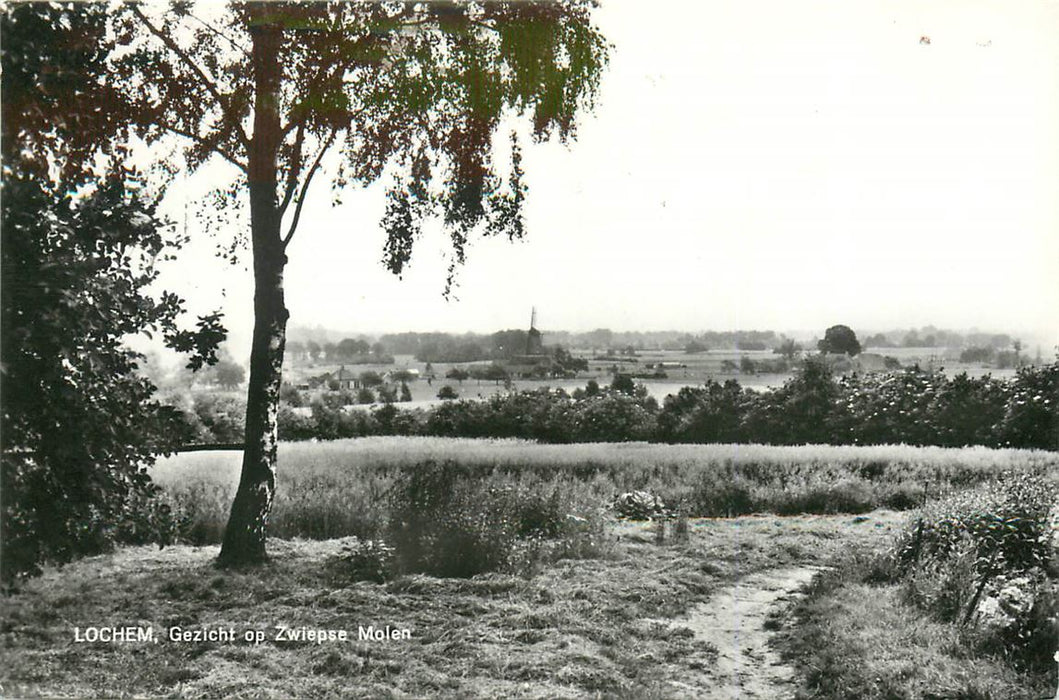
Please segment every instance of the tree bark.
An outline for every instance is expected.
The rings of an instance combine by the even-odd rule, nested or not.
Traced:
[[[277,164],[281,133],[279,111],[281,73],[279,51],[282,38],[281,28],[259,15],[264,8],[250,9],[253,73],[255,83],[254,128],[249,147],[248,169],[251,221],[251,234],[255,287],[254,308],[255,322],[252,340],[246,411],[245,444],[240,481],[230,515],[218,561],[225,566],[257,563],[266,560],[266,529],[275,491],[277,454],[277,419],[286,326],[288,315],[284,299],[283,276],[286,258],[280,227],[281,221],[277,193]]]

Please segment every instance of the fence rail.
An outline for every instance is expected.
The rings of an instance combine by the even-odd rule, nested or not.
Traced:
[[[218,451],[243,451],[246,446],[242,443],[205,443],[201,444],[185,445],[175,448],[174,452]]]
[[[164,450],[178,453],[185,452],[208,451],[243,451],[246,446],[242,443],[199,443],[167,448]],[[0,451],[4,456],[32,458],[36,456],[37,452],[32,450],[12,449],[4,449]]]

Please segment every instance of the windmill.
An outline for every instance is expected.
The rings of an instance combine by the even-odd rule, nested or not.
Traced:
[[[538,355],[543,353],[542,334],[536,328],[536,324],[537,316],[535,307],[532,307],[531,314],[530,327],[527,336],[526,355]]]

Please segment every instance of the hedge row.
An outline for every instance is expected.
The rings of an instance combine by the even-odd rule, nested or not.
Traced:
[[[425,435],[455,437],[523,438],[552,443],[644,441],[683,443],[829,444],[848,445],[897,443],[953,447],[971,445],[1059,450],[1059,362],[1020,369],[1014,378],[954,376],[912,368],[895,372],[835,377],[819,362],[807,360],[784,386],[768,390],[743,389],[736,380],[683,388],[660,404],[622,376],[610,387],[568,392],[545,389],[497,395],[485,400],[451,401],[429,409],[401,409],[389,404],[373,410],[349,410],[316,403],[308,415],[283,405],[278,427],[283,440],[333,439],[374,435]],[[200,439],[223,441],[241,435],[241,427],[231,419],[236,412],[228,403],[214,407],[221,419],[210,419],[211,410],[198,406],[189,416],[189,433]]]

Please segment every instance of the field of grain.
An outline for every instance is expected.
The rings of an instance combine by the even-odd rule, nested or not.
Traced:
[[[663,498],[672,508],[692,517],[734,516],[764,511],[784,515],[803,513],[859,513],[882,507],[907,510],[932,497],[987,481],[1006,471],[1035,473],[1059,480],[1059,455],[1050,452],[980,448],[922,448],[906,446],[853,446],[671,445],[636,443],[607,443],[547,445],[517,440],[482,440],[416,437],[373,437],[325,442],[284,443],[280,446],[277,495],[271,525],[274,536],[322,539],[349,536],[372,537],[380,532],[387,518],[387,495],[397,472],[422,463],[452,461],[479,470],[480,477],[550,493],[558,488],[586,506],[606,503],[622,492],[643,489]],[[238,477],[240,452],[196,452],[181,454],[159,461],[152,474],[185,520],[185,534],[198,545],[219,542]]]

